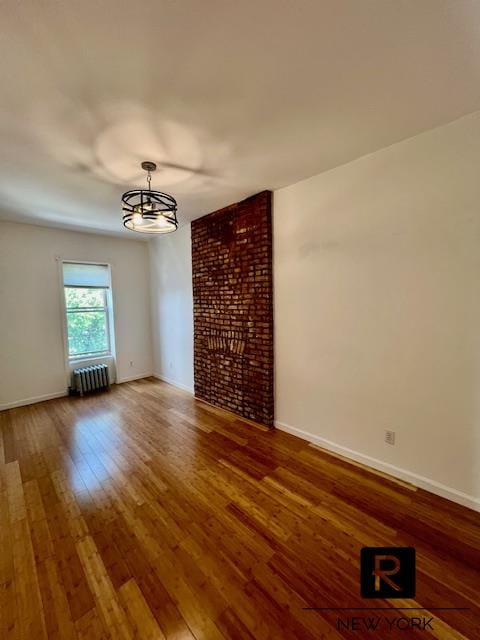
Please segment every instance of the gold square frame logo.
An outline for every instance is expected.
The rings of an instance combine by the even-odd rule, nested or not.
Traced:
[[[389,599],[414,598],[416,593],[416,555],[414,547],[365,547],[361,549],[360,565],[361,569],[360,574],[361,594],[362,598],[385,598]]]

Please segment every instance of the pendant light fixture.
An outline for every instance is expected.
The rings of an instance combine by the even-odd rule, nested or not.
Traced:
[[[147,173],[147,189],[136,189],[125,192],[122,197],[123,211],[123,224],[127,229],[141,233],[160,234],[173,232],[177,229],[178,223],[176,215],[177,207],[177,202],[171,195],[157,191],[151,189],[151,173],[157,169],[155,162],[145,161],[140,165]]]

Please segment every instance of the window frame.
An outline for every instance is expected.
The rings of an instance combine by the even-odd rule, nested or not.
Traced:
[[[99,357],[112,355],[111,344],[110,313],[108,295],[109,287],[100,287],[77,285],[64,285],[65,313],[67,340],[67,356],[69,361],[80,360],[84,360]],[[68,321],[68,314],[73,313],[87,313],[91,312],[104,312],[106,321],[106,327],[107,349],[102,351],[93,351],[74,354],[70,354],[69,348]],[[66,302],[65,289],[86,289],[91,290],[95,289],[103,291],[103,299],[104,303],[103,307],[68,307]]]
[[[116,361],[116,354],[115,321],[114,315],[115,313],[115,304],[112,281],[112,271],[110,263],[101,260],[95,261],[90,261],[74,259],[68,259],[57,255],[54,260],[57,262],[60,292],[61,308],[61,322],[63,338],[65,370],[66,379],[69,383],[72,367],[73,366],[82,362],[89,363],[95,361]],[[100,288],[104,290],[106,295],[107,311],[106,315],[108,328],[108,334],[109,352],[93,352],[89,354],[80,354],[73,356],[69,356],[67,317],[67,308],[64,279],[64,264],[86,264],[104,266],[108,268],[108,287],[90,287],[88,286],[82,287],[91,289],[96,288]]]

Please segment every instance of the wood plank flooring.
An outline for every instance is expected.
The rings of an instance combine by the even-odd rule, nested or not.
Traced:
[[[195,400],[191,396],[157,380],[147,379],[113,387],[110,393],[82,398],[64,398],[0,413],[0,639],[143,639],[196,640],[386,638],[480,638],[480,514],[333,456],[288,434],[255,426]],[[414,546],[417,551],[417,594],[415,600],[364,600],[359,593],[359,552],[363,546]],[[381,619],[376,631],[366,631],[359,611],[307,611],[307,607],[366,607],[388,607],[387,612],[365,612],[370,616],[434,618],[425,630],[390,627]],[[345,627],[349,616],[359,616],[360,631]],[[425,607],[417,611],[394,611],[393,607]]]

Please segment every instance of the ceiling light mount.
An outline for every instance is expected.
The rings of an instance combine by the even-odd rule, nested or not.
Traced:
[[[143,161],[141,164],[142,169],[143,169],[148,172],[152,172],[156,170],[157,166],[156,163],[149,161]]]
[[[122,197],[123,211],[123,224],[127,229],[141,233],[156,234],[171,233],[177,229],[178,223],[176,215],[177,209],[177,202],[171,195],[151,189],[151,172],[156,171],[157,165],[152,161],[143,161],[140,166],[147,172],[147,189],[136,189],[125,192]]]

